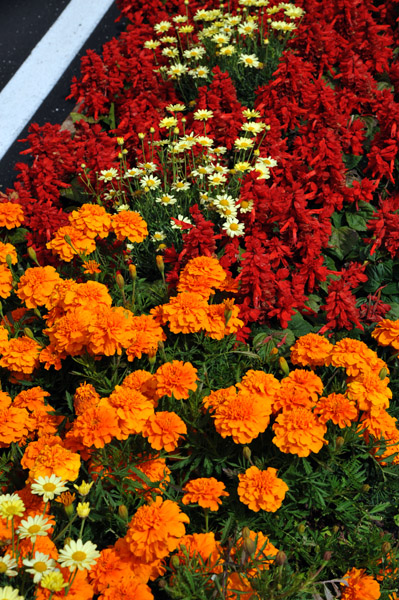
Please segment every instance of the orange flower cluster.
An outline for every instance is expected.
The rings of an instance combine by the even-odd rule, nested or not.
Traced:
[[[0,227],[5,227],[9,230],[20,226],[24,221],[24,215],[23,210],[20,204],[12,202],[0,202]]]
[[[1,425],[0,434],[0,447],[3,448],[10,446],[11,443],[21,443],[28,434],[30,429],[30,423],[28,411],[13,404],[10,396],[5,392],[0,392],[0,421]]]
[[[347,586],[341,585],[341,591],[342,595],[340,600],[378,600],[380,597],[380,587],[377,581],[371,576],[366,574],[364,569],[359,569],[353,568],[345,574],[343,578],[347,580],[348,584]]]
[[[178,400],[189,398],[189,390],[195,391],[197,388],[197,369],[192,366],[191,363],[175,360],[170,363],[166,363],[160,366],[156,372],[155,375],[157,383],[157,393],[159,397],[164,396],[173,397]]]
[[[203,508],[208,508],[213,511],[217,511],[222,503],[221,496],[230,496],[226,490],[223,482],[218,481],[213,477],[209,478],[201,478],[190,480],[183,488],[184,494],[182,500],[183,504],[188,505],[186,504],[196,503]]]
[[[150,416],[145,425],[142,431],[142,435],[147,438],[152,448],[156,450],[164,449],[168,452],[172,452],[177,446],[182,436],[187,433],[187,429],[185,423],[176,413],[167,411],[159,411]]]
[[[4,243],[0,241],[0,264],[7,264],[7,256],[9,256],[9,260],[11,260],[11,264],[15,265],[18,261],[17,252],[15,246],[9,243]]]
[[[0,366],[8,369],[15,380],[23,379],[30,375],[39,365],[39,355],[41,348],[38,342],[26,336],[23,336],[18,338],[11,338],[7,343],[3,345],[2,352],[2,357],[0,360]]]
[[[214,289],[220,289],[220,287],[226,279],[226,274],[216,258],[205,256],[201,256],[192,259],[188,262],[182,271],[179,276],[179,282],[177,286],[178,292],[192,292],[197,293],[207,300],[212,293],[214,293]]]
[[[376,353],[372,350],[364,343],[358,340],[350,338],[344,338],[335,344],[330,354],[326,359],[325,364],[327,366],[332,365],[336,367],[344,367],[348,376],[357,376],[363,372],[367,372],[371,370],[378,374],[382,368],[386,366],[385,362],[378,357]]]
[[[241,502],[247,505],[252,510],[257,512],[261,509],[270,512],[276,512],[281,505],[289,488],[283,480],[277,477],[277,470],[270,467],[263,471],[259,470],[256,466],[252,466],[243,473],[238,475],[239,480],[238,493]]]
[[[95,239],[96,237],[105,238],[108,236],[111,226],[111,216],[107,213],[103,207],[97,204],[83,204],[77,211],[73,211],[68,217],[71,226],[77,230],[81,231],[87,238]]]
[[[44,436],[40,440],[29,443],[21,460],[22,467],[29,470],[29,479],[32,480],[40,476],[50,476],[52,473],[66,481],[73,481],[77,479],[80,470],[81,460],[80,455],[67,449],[59,436]]]
[[[293,365],[308,366],[312,368],[319,366],[323,366],[333,347],[333,345],[323,336],[312,333],[300,337],[290,349],[291,353],[291,361]]]
[[[7,264],[0,264],[0,297],[5,299],[9,297],[11,293],[13,286],[13,278],[12,273]]]
[[[354,403],[348,397],[343,394],[332,393],[327,396],[320,399],[313,412],[317,415],[320,423],[326,423],[330,420],[341,428],[350,427],[353,421],[357,420],[358,412]]]
[[[386,376],[382,381],[378,375],[372,371],[368,371],[361,374],[347,384],[347,392],[348,398],[356,402],[360,411],[372,411],[376,409],[385,408],[389,408],[389,401],[392,397],[392,391],[388,388],[389,380]]]
[[[50,310],[51,306],[50,298],[54,290],[55,286],[59,283],[61,279],[54,267],[49,266],[41,267],[28,268],[20,279],[16,294],[25,304],[26,308],[35,308],[39,306],[44,306]]]
[[[66,225],[59,228],[56,232],[52,240],[45,245],[48,249],[52,250],[53,254],[58,255],[64,262],[71,262],[74,257],[79,254],[83,255],[90,254],[97,248],[94,240],[86,235],[85,232],[70,225]]]
[[[302,407],[287,410],[278,415],[272,428],[275,434],[275,436],[272,441],[282,452],[294,454],[303,457],[309,456],[311,452],[318,453],[324,445],[329,442],[323,437],[327,431],[326,425],[319,421],[315,415],[309,409]]]
[[[279,394],[274,403],[273,409],[274,413],[281,409],[286,410],[299,407],[304,407],[310,409],[316,405],[319,396],[323,390],[323,381],[314,372],[300,369],[289,372],[289,375],[282,380]]]
[[[378,344],[385,346],[390,346],[395,349],[399,351],[399,320],[395,321],[388,319],[383,319],[379,322],[378,322],[374,330],[371,334],[373,338],[377,340]]]
[[[130,242],[142,242],[148,234],[147,224],[137,212],[124,210],[119,212],[115,215],[112,216],[112,229],[119,241],[128,238]]]

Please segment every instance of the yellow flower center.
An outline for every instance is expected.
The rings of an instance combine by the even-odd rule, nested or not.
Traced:
[[[230,225],[230,229],[234,231],[236,231],[238,228],[238,224],[236,223],[231,223]]]
[[[41,573],[45,572],[48,568],[47,564],[43,561],[38,561],[34,563],[33,567],[37,572]]]
[[[4,562],[0,562],[0,573],[4,573],[6,572],[8,568],[6,563]]]
[[[245,201],[241,201],[241,204],[240,202],[242,208],[244,209],[248,208],[249,204],[249,202],[244,200]]]
[[[84,561],[87,557],[86,553],[82,551],[77,551],[73,553],[71,557],[73,561],[79,562]]]
[[[223,206],[224,206],[228,207],[229,205],[229,201],[227,199],[223,199],[220,201],[220,205]]]
[[[47,482],[47,483],[43,485],[43,490],[46,492],[51,492],[55,491],[56,487],[56,485],[55,484],[51,482]]]
[[[28,530],[30,534],[34,534],[38,533],[41,529],[40,525],[36,524],[32,524],[28,529]]]

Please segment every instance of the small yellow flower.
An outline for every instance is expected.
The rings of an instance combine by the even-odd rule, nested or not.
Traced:
[[[88,502],[79,502],[76,508],[76,511],[78,515],[81,519],[83,519],[87,518],[90,512],[90,503]]]
[[[65,582],[62,574],[59,570],[55,570],[44,575],[41,579],[40,584],[42,588],[47,589],[51,592],[60,592],[63,588],[67,586],[67,582]]]
[[[89,483],[88,483],[83,480],[81,484],[80,485],[74,484],[74,487],[82,497],[84,497],[88,495],[94,483],[93,481]]]

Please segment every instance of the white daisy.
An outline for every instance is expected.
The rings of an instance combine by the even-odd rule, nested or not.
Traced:
[[[227,234],[230,237],[235,237],[243,235],[245,231],[244,224],[239,222],[238,219],[230,219],[225,222],[225,223],[222,228]]]
[[[165,233],[161,231],[157,231],[151,236],[151,240],[156,243],[163,241],[166,237]]]
[[[17,563],[15,559],[13,558],[8,553],[1,557],[0,558],[0,575],[2,574],[7,576],[9,577],[13,577],[17,575],[18,573],[16,569],[17,569]]]
[[[239,58],[239,62],[243,63],[245,67],[257,68],[261,68],[262,64],[259,60],[255,54],[241,54]]]
[[[33,516],[29,516],[26,520],[22,520],[17,530],[20,539],[26,538],[28,537],[34,542],[38,536],[47,536],[48,531],[51,527],[51,523],[45,518],[41,515],[37,515]]]
[[[255,140],[251,138],[240,137],[235,140],[234,145],[237,149],[247,150],[253,147],[254,143]]]
[[[112,168],[105,170],[101,170],[100,173],[99,180],[106,181],[110,181],[113,179],[118,178],[118,172],[116,168]]]
[[[34,575],[33,580],[34,583],[38,583],[42,579],[43,575],[54,570],[55,570],[55,560],[49,557],[49,555],[36,551],[33,559],[23,559],[23,565],[30,568],[25,569],[29,573]]]
[[[64,547],[59,553],[58,561],[62,567],[67,567],[72,573],[76,568],[79,570],[89,570],[95,563],[100,554],[97,550],[97,546],[90,541],[83,543],[80,538],[76,541],[72,540],[67,544]]]
[[[140,180],[140,184],[143,189],[147,188],[152,189],[156,189],[160,187],[162,183],[160,179],[158,177],[151,175],[146,175]]]
[[[185,191],[189,189],[190,187],[190,183],[186,181],[178,180],[176,180],[171,186],[174,191]]]
[[[225,175],[224,174],[214,173],[208,177],[208,181],[209,185],[216,186],[221,185],[225,183],[227,179]]]
[[[125,173],[124,177],[127,178],[137,177],[143,174],[143,170],[139,168],[135,167],[126,170]]]
[[[191,69],[189,72],[192,77],[197,78],[203,78],[208,76],[209,74],[209,69],[205,66],[200,66],[195,69]]]
[[[180,214],[179,214],[176,219],[176,220],[181,222],[182,224],[176,223],[175,220],[171,219],[171,227],[172,229],[183,230],[184,228],[183,224],[184,224],[185,223],[190,225],[192,224],[189,218],[186,217]]]
[[[176,63],[176,64],[171,66],[167,71],[167,74],[173,79],[179,78],[180,77],[188,72],[188,67],[180,63]]]
[[[200,120],[205,121],[213,117],[214,115],[213,110],[200,109],[196,111],[195,111],[193,117],[194,115],[194,120]]]
[[[12,586],[6,586],[1,588],[0,589],[0,600],[25,600],[24,596],[19,595],[19,590],[11,587]]]
[[[31,484],[31,492],[38,495],[43,496],[43,500],[46,502],[54,499],[54,496],[60,494],[68,489],[65,485],[66,482],[62,480],[62,478],[53,474],[50,476],[41,476],[35,479],[33,484]]]
[[[155,201],[165,206],[174,204],[178,201],[177,200],[173,195],[169,194],[164,194],[161,196],[156,198]]]
[[[0,496],[0,515],[3,519],[10,520],[17,516],[22,516],[25,511],[25,506],[22,500],[17,493],[12,494],[5,494]]]
[[[172,24],[167,21],[161,21],[161,22],[155,25],[154,28],[154,29],[157,34],[164,33],[168,31],[172,25]]]

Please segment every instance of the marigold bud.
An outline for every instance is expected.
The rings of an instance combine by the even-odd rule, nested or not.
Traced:
[[[121,145],[121,147],[124,143],[124,138],[122,137],[117,137],[117,141],[118,145]]]
[[[87,518],[90,512],[90,503],[88,502],[80,502],[77,504],[76,511],[77,513],[80,518],[83,519]]]
[[[340,449],[344,445],[345,441],[343,437],[342,436],[338,436],[335,441],[335,443],[336,449]]]
[[[379,376],[380,380],[384,380],[387,376],[388,375],[388,371],[386,367],[382,367],[379,373]]]
[[[123,504],[118,506],[118,513],[119,517],[127,521],[128,519],[128,512],[127,507]]]
[[[334,525],[332,528],[332,532],[335,534],[337,534],[339,532],[339,528],[340,529],[338,525]]]
[[[332,552],[330,551],[325,551],[324,555],[323,556],[323,561],[327,562],[331,559],[332,555]]]
[[[145,137],[145,133],[140,132],[139,134],[138,132],[138,135],[139,139],[143,140]]]
[[[270,354],[273,355],[277,355],[279,351],[278,352],[278,348],[275,347],[271,349]]]
[[[371,489],[369,484],[364,484],[361,489],[362,492],[364,493],[368,493],[370,490]]]
[[[290,372],[288,364],[285,358],[284,357],[280,357],[279,360],[279,365],[282,372],[287,376],[288,376]]]
[[[177,127],[175,127],[173,131],[174,131],[174,134],[179,134],[179,128]]]
[[[248,555],[253,555],[256,549],[256,544],[254,540],[252,540],[249,536],[244,539],[243,546]]]
[[[302,523],[298,525],[297,529],[298,533],[303,534],[305,532],[306,528],[305,524]]]
[[[12,258],[10,254],[7,254],[6,257],[6,262],[9,268],[10,267],[11,269],[12,265]]]
[[[155,128],[153,127],[150,128],[150,132],[151,134],[155,133]]]
[[[133,281],[137,278],[137,269],[135,265],[134,264],[130,264],[128,268],[129,269],[129,273]]]
[[[123,276],[119,273],[117,273],[116,278],[116,282],[118,286],[121,290],[123,290],[125,283]]]
[[[27,327],[25,327],[24,330],[24,335],[34,340],[35,338],[33,333],[31,329]]]
[[[243,539],[250,537],[250,531],[249,527],[245,526],[242,530],[242,534],[241,534]]]
[[[275,557],[274,563],[281,567],[286,562],[287,558],[286,554],[282,551],[280,550]]]
[[[37,263],[37,255],[33,247],[28,247],[27,252],[30,259]]]
[[[384,554],[388,554],[392,548],[391,543],[387,541],[383,543],[381,549],[383,553]]]
[[[161,255],[157,255],[156,258],[156,263],[159,270],[162,274],[164,271],[164,261],[162,256]]]
[[[243,455],[245,459],[249,461],[251,458],[251,450],[248,446],[244,446],[243,451]]]
[[[179,557],[175,555],[171,558],[171,566],[175,569],[177,569],[179,567],[180,563]]]

